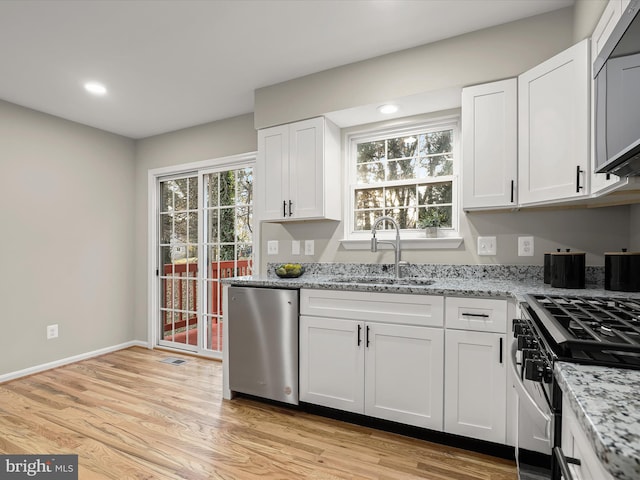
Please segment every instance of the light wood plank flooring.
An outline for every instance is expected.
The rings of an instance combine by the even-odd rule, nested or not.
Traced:
[[[131,348],[13,381],[0,385],[0,454],[52,454],[75,453],[79,455],[79,476],[81,480],[104,479],[307,479],[318,480],[351,479],[515,480],[517,476],[513,462],[362,427],[245,399],[222,400],[222,368],[219,362],[157,350]],[[167,357],[184,358],[188,363],[177,366],[160,362]]]

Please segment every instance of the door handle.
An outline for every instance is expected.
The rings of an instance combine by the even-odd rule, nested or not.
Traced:
[[[361,332],[362,326],[359,324],[358,323],[357,330],[357,346],[360,346],[361,344]]]
[[[503,339],[504,338],[500,337],[499,342],[499,363],[502,364],[503,362]]]
[[[288,216],[286,214],[286,201],[283,201],[283,217],[284,217]]]
[[[370,330],[370,326],[367,325],[366,330],[366,346],[368,349],[370,342],[369,334]]]
[[[289,216],[291,217],[293,213],[292,206],[292,202],[293,201],[289,200]]]
[[[512,204],[514,201],[514,190],[515,186],[514,184],[514,180],[511,180],[511,196],[510,200]]]

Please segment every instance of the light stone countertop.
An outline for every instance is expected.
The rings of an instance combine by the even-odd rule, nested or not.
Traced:
[[[564,289],[551,287],[542,282],[542,268],[537,266],[461,265],[434,265],[412,271],[409,276],[428,278],[434,282],[429,285],[395,285],[363,283],[348,283],[336,281],[336,277],[348,277],[352,278],[372,276],[391,277],[390,268],[383,266],[367,266],[341,265],[329,267],[312,265],[300,278],[282,279],[273,275],[240,277],[221,279],[222,283],[229,285],[280,288],[307,288],[413,294],[510,298],[520,302],[525,294],[540,294],[569,296],[622,297],[640,299],[640,293],[606,291],[602,286],[602,271],[595,267],[587,271],[587,282],[594,281],[584,289]],[[559,362],[556,365],[556,375],[563,390],[570,395],[570,403],[564,408],[571,408],[582,425],[595,450],[607,469],[618,479],[640,479],[640,371],[581,365]]]
[[[640,478],[640,371],[576,364],[557,361],[555,365],[555,372],[560,386],[569,399],[569,405],[563,405],[564,409],[569,408],[574,412],[602,464],[616,479],[627,480],[636,480]]]

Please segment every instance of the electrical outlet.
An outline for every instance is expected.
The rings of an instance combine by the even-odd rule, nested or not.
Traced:
[[[279,250],[279,244],[278,240],[271,240],[267,242],[267,254],[270,255],[277,255]]]
[[[298,240],[292,240],[291,247],[291,254],[294,255],[300,255],[300,241]]]
[[[518,256],[534,256],[534,236],[523,236],[518,238]]]
[[[305,240],[305,245],[304,243],[305,251],[305,255],[314,255],[314,240]]]
[[[479,236],[477,240],[477,248],[479,256],[495,256],[497,252],[496,240],[496,236],[488,237],[481,237]]]
[[[51,339],[59,337],[58,336],[58,326],[59,325],[55,324],[54,325],[50,325],[46,327],[47,335],[47,339]]]

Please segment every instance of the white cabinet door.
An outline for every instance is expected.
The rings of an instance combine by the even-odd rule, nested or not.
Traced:
[[[606,470],[603,464],[598,457],[586,434],[569,406],[569,399],[563,394],[563,406],[561,443],[563,454],[567,457],[579,460],[579,464],[569,462],[568,466],[573,476],[574,480],[612,480],[613,476]]]
[[[442,431],[443,421],[443,329],[400,325],[366,323],[365,328],[365,414],[406,424]]]
[[[299,378],[300,400],[311,403],[357,413],[364,413],[364,339],[363,322],[330,318],[301,316],[300,321]]]
[[[469,87],[462,89],[463,193],[463,209],[507,207],[516,205],[517,165],[517,79],[509,79],[501,81]]]
[[[291,158],[290,167],[289,195],[291,212],[289,212],[291,217],[300,218],[319,217],[323,216],[323,189],[324,185],[323,178],[323,127],[324,121],[321,117],[296,123],[290,126],[290,154]]]
[[[340,219],[341,192],[340,187],[340,142],[339,129],[326,119],[320,117],[300,122],[258,130],[258,163],[256,177],[257,205],[260,209],[260,220],[275,221],[292,221],[308,219]]]
[[[285,209],[289,196],[288,186],[289,182],[289,127],[286,125],[258,130],[258,163],[256,171],[259,175],[260,197],[256,199],[256,205],[262,209],[262,216],[266,219],[284,218],[287,213]]]
[[[571,199],[589,194],[586,183],[590,167],[589,156],[590,152],[589,141],[590,122],[589,109],[589,42],[588,38],[519,76],[518,84],[519,132],[519,181],[518,192],[520,204],[532,204]]]
[[[444,426],[445,432],[503,444],[506,442],[506,354],[504,350],[504,335],[492,333],[455,330],[447,330],[445,334],[445,411]]]

